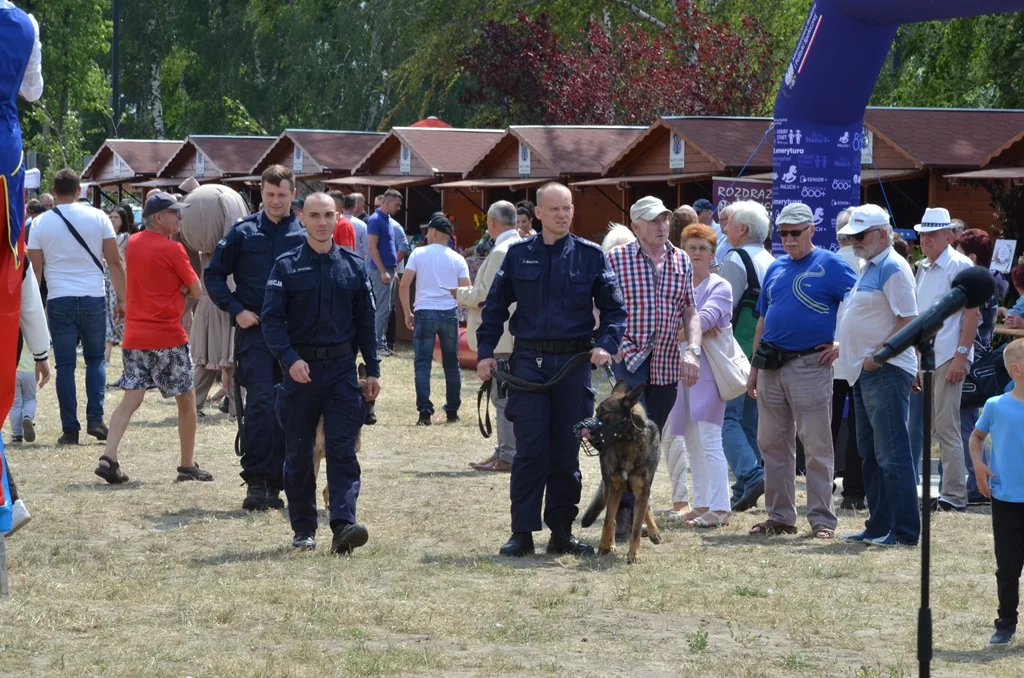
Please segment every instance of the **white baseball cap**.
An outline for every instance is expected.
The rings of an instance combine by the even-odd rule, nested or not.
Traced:
[[[882,207],[872,204],[866,204],[855,208],[847,225],[838,231],[838,235],[847,236],[862,233],[873,228],[889,226],[889,215]]]
[[[671,210],[666,207],[661,199],[651,196],[645,196],[636,202],[630,209],[630,218],[633,223],[638,220],[653,221],[660,215],[666,213],[671,214]]]

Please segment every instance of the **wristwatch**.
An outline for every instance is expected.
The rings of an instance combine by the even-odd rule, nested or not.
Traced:
[[[687,346],[686,350],[692,352],[693,355],[698,358],[701,356],[701,348],[698,346]]]
[[[956,352],[960,355],[965,357],[969,354],[969,350],[966,346],[960,346],[956,348]]]

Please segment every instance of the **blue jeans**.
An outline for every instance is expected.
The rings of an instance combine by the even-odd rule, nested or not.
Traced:
[[[77,361],[77,344],[81,341],[86,368],[85,380],[87,397],[86,416],[89,425],[103,422],[103,413],[106,374],[104,357],[105,349],[107,305],[105,297],[61,297],[48,300],[47,313],[53,347],[56,375],[56,388],[63,431],[80,431],[81,427],[77,415],[77,402],[75,376]]]
[[[908,418],[911,392],[914,376],[902,369],[891,365],[885,365],[873,372],[863,371],[854,386],[858,447],[863,460],[864,486],[870,513],[863,532],[871,539],[890,535],[898,542],[904,544],[917,544],[920,533],[920,515],[908,425]]]
[[[430,397],[430,376],[435,340],[435,336],[439,337],[446,385],[446,403],[443,408],[445,412],[456,413],[461,405],[461,374],[458,355],[459,345],[459,334],[457,309],[440,311],[436,310],[415,311],[413,337],[416,407],[419,412],[435,413]]]
[[[733,501],[742,497],[749,488],[763,480],[764,474],[760,452],[757,444],[758,412],[756,400],[744,394],[728,402],[727,400],[722,435],[724,452],[729,467],[736,479],[731,489]]]

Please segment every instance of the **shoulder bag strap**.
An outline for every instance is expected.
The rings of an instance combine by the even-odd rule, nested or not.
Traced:
[[[760,293],[760,285],[752,259],[749,254],[742,248],[734,248],[732,251],[737,253],[742,260],[747,276],[747,283],[748,291],[756,293]]]
[[[66,217],[55,207],[52,211],[63,220],[71,234],[81,246],[89,255],[102,274],[103,270],[103,266],[90,249],[82,237]]]

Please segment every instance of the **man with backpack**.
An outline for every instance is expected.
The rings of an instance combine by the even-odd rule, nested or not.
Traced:
[[[770,218],[764,206],[754,201],[740,201],[727,206],[720,215],[722,229],[729,247],[721,259],[720,275],[731,284],[734,304],[733,321],[734,335],[749,360],[752,356],[753,335],[757,324],[756,307],[765,273],[775,258],[762,245],[770,233]],[[756,506],[758,500],[764,493],[764,473],[757,441],[758,418],[756,401],[746,394],[727,402],[722,434],[724,450],[730,469],[737,480],[732,489],[732,511],[745,511]]]
[[[86,365],[87,433],[100,440],[106,440],[108,431],[104,422],[106,317],[107,312],[102,259],[107,265],[117,298],[116,319],[123,319],[125,314],[126,277],[113,227],[105,213],[85,203],[79,203],[80,176],[66,167],[58,171],[53,180],[54,208],[36,219],[29,234],[28,255],[39,284],[45,279],[48,290],[47,312],[56,369],[56,386],[63,432],[57,442],[61,445],[78,445],[81,426],[78,420],[75,375],[77,346],[80,340]]]

